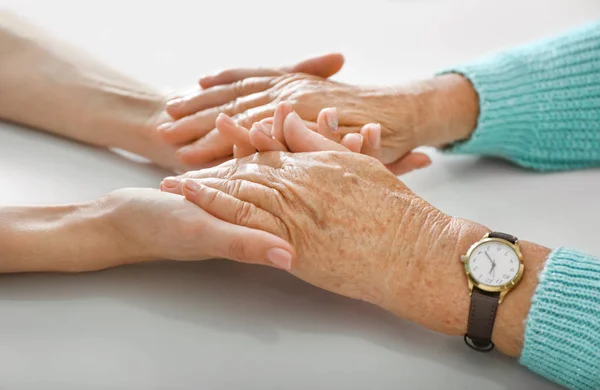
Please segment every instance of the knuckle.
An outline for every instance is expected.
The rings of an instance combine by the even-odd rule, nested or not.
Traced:
[[[209,207],[214,207],[218,206],[218,198],[220,193],[221,195],[221,192],[217,191],[204,191],[202,195],[202,197],[204,201],[207,205]]]
[[[227,184],[227,192],[232,196],[236,198],[239,196],[241,187],[241,180],[234,179],[234,180],[229,181]],[[236,173],[232,173],[232,177],[234,174]]]
[[[224,105],[221,111],[222,112],[231,117],[235,116],[239,114],[238,107],[238,98],[234,98],[234,99]]]
[[[237,209],[235,213],[235,218],[236,224],[243,226],[248,226],[250,221],[252,217],[252,204],[245,202],[240,202]]]
[[[246,79],[242,80],[238,80],[231,84],[231,86],[234,96],[240,96],[245,95],[245,90],[246,92],[248,88],[248,84],[246,80]]]

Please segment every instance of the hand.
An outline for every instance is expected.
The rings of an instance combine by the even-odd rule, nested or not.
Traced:
[[[272,116],[278,102],[288,101],[305,121],[308,127],[315,130],[318,126],[315,122],[321,109],[332,106],[337,107],[339,119],[338,128],[340,134],[359,133],[366,123],[378,123],[381,127],[381,146],[377,158],[397,174],[428,166],[432,162],[425,154],[412,152],[415,147],[429,145],[438,147],[469,138],[476,125],[479,113],[478,97],[472,84],[459,74],[445,74],[432,79],[396,88],[364,88],[338,83],[325,79],[304,74],[286,74],[279,76],[264,76],[270,71],[262,70],[227,71],[220,81],[225,82],[235,78],[231,75],[248,77],[232,84],[213,87],[182,100],[176,100],[167,106],[167,111],[176,121],[163,124],[158,130],[159,135],[165,142],[178,146],[183,145],[177,152],[179,159],[189,166],[213,166],[229,158],[233,144],[213,127],[213,122],[221,112],[230,116],[237,125],[248,128],[251,124]],[[250,77],[251,73],[261,77]]]
[[[304,152],[327,151],[348,151],[365,154],[377,158],[381,158],[381,126],[377,124],[367,124],[363,126],[359,133],[350,133],[342,136],[338,130],[338,123],[337,110],[333,108],[322,109],[318,116],[315,131],[310,123],[305,122],[293,111],[290,102],[283,102],[278,104],[273,118],[268,118],[253,124],[250,130],[238,125],[229,117],[222,113],[217,117],[216,126],[220,134],[234,143],[233,152],[234,158],[242,158],[258,152],[279,151]],[[427,156],[421,153],[412,153],[398,162],[387,167],[396,175],[407,173],[418,164],[418,159],[429,160]]]
[[[221,162],[231,158],[232,143],[221,138],[216,130],[207,135],[214,128],[215,120],[220,111],[233,115],[235,110],[217,107],[223,105],[234,106],[228,103],[239,96],[243,96],[258,88],[263,88],[263,81],[293,73],[301,73],[322,77],[328,77],[338,72],[342,67],[344,60],[341,54],[331,54],[309,59],[292,66],[279,68],[237,69],[226,70],[216,75],[202,78],[199,83],[204,90],[199,90],[183,96],[177,95],[172,97],[166,107],[166,111],[175,122],[162,120],[163,114],[156,123],[158,138],[167,143],[173,148],[177,148],[180,161],[184,166],[204,167],[217,165]],[[243,122],[247,125],[273,114],[272,109],[270,115],[246,115],[247,119]],[[204,139],[206,147],[193,144],[200,139]],[[237,115],[236,120],[240,119],[242,115]],[[205,103],[207,96],[210,101]],[[201,151],[195,153],[196,148]]]
[[[187,199],[224,221],[273,233],[291,243],[297,251],[297,258],[291,269],[293,274],[321,288],[356,299],[363,299],[430,328],[450,334],[464,334],[468,307],[468,291],[459,259],[469,246],[488,231],[482,226],[446,215],[414,194],[381,164],[376,159],[353,153],[327,152],[294,154],[271,152],[225,163],[217,167],[189,173],[163,182],[163,189],[176,193],[184,193]]]
[[[201,260],[212,258],[225,258],[243,262],[269,265],[288,270],[295,253],[290,244],[275,235],[262,231],[225,222],[214,217],[181,196],[167,193],[152,189],[123,189],[112,192],[99,202],[110,211],[112,225],[122,241],[122,248],[127,248],[128,258],[141,259]]]

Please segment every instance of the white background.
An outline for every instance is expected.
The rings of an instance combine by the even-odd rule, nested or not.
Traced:
[[[213,262],[127,267],[85,275],[25,275],[0,277],[0,389],[514,389],[552,389],[552,385],[499,354],[481,355],[469,351],[460,340],[427,332],[368,305],[328,294],[275,270]],[[600,17],[600,4],[596,0],[464,1],[427,0],[330,2],[236,1],[43,1],[11,0],[2,2],[55,34],[83,48],[117,68],[163,90],[193,86],[199,76],[227,66],[285,64],[321,52],[342,51],[348,60],[338,79],[350,83],[393,84],[427,76],[440,69],[515,44],[555,33]],[[600,188],[600,170],[539,175],[499,161],[462,157],[446,157],[433,153],[434,166],[403,178],[413,190],[443,210],[548,246],[567,245],[600,254],[596,222],[600,217],[597,201]],[[169,172],[128,161],[113,154],[10,125],[0,124],[0,203],[44,204],[91,199],[113,189],[129,186],[154,186]]]

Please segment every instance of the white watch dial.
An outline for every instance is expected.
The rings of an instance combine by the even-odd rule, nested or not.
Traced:
[[[518,256],[514,249],[508,245],[504,243],[496,241],[490,241],[479,245],[472,252],[467,261],[470,272],[473,279],[482,284],[490,286],[501,286],[506,284],[513,280],[517,276],[520,264]]]

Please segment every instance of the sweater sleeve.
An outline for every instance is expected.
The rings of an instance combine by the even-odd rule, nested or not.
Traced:
[[[526,323],[525,340],[520,360],[523,365],[545,377],[568,388],[575,389],[596,390],[600,389],[600,259],[585,255],[576,251],[560,247],[551,253],[541,274]]]
[[[548,40],[511,49],[473,63],[449,69],[442,73],[460,73],[470,80],[478,94],[480,110],[477,127],[469,140],[454,144],[445,150],[454,153],[476,154],[505,158],[525,167],[543,171],[577,169],[600,165],[600,21]]]

